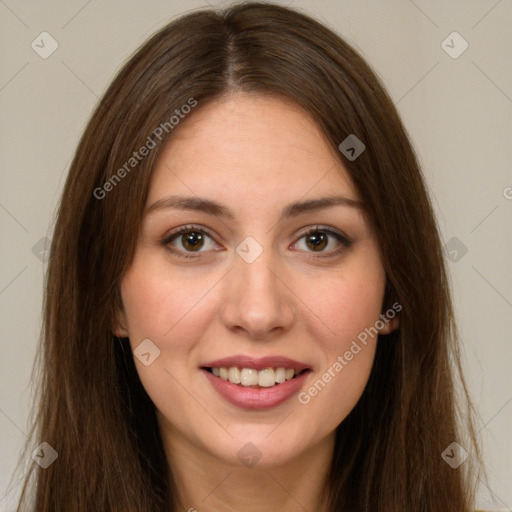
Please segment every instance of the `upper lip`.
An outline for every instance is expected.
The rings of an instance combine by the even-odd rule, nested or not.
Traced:
[[[278,367],[291,368],[300,371],[310,369],[310,366],[301,362],[282,356],[269,356],[258,358],[246,355],[236,355],[211,361],[201,365],[204,368],[218,368],[223,367],[228,368],[232,367],[245,368],[252,368],[258,370],[262,370],[266,368],[280,368]]]

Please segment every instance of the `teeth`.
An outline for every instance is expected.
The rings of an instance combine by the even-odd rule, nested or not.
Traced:
[[[250,368],[244,368],[240,369],[236,367],[221,367],[219,368],[211,368],[212,373],[216,376],[235,384],[238,384],[246,387],[251,386],[270,387],[282,383],[293,378],[301,372],[290,368],[279,367],[275,369],[273,368],[266,368],[262,370],[258,370]]]
[[[258,372],[258,385],[261,387],[270,387],[275,385],[275,372],[272,368],[268,368]]]
[[[286,372],[285,368],[279,367],[281,368],[277,368],[275,372],[275,382],[277,383],[281,383],[285,382],[286,378]]]
[[[241,383],[241,373],[239,369],[235,367],[231,367],[228,372],[228,380],[233,383],[237,384]]]
[[[258,381],[258,371],[254,369],[243,368],[241,371],[241,384],[244,386],[248,386],[257,385]]]

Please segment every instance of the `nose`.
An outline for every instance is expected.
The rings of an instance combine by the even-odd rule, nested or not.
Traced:
[[[295,309],[293,301],[293,295],[287,282],[289,278],[282,275],[270,250],[265,250],[256,260],[249,263],[235,254],[233,270],[228,274],[220,313],[223,324],[230,330],[242,333],[248,338],[261,340],[274,338],[277,333],[289,330],[294,320]]]

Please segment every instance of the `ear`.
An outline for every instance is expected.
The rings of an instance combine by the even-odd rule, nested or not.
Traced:
[[[383,320],[382,321],[384,324],[383,328],[379,329],[379,334],[380,334],[384,335],[389,334],[398,328],[400,324],[400,317],[401,316],[397,315],[393,318],[386,318],[383,314],[382,316]]]
[[[114,322],[113,326],[112,331],[115,336],[119,338],[124,338],[129,337],[127,326],[126,317],[123,310],[118,310],[115,316]]]

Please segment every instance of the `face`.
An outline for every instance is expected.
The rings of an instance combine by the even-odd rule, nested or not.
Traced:
[[[155,405],[164,442],[192,446],[217,459],[241,465],[240,450],[257,450],[260,464],[271,466],[288,462],[325,441],[350,412],[362,394],[373,363],[376,341],[365,329],[379,327],[381,333],[390,331],[392,324],[380,321],[386,276],[376,242],[347,173],[313,121],[297,106],[284,99],[237,94],[200,106],[180,126],[166,146],[153,173],[144,220],[135,257],[122,282],[123,309],[116,334],[129,337],[140,379]]]

